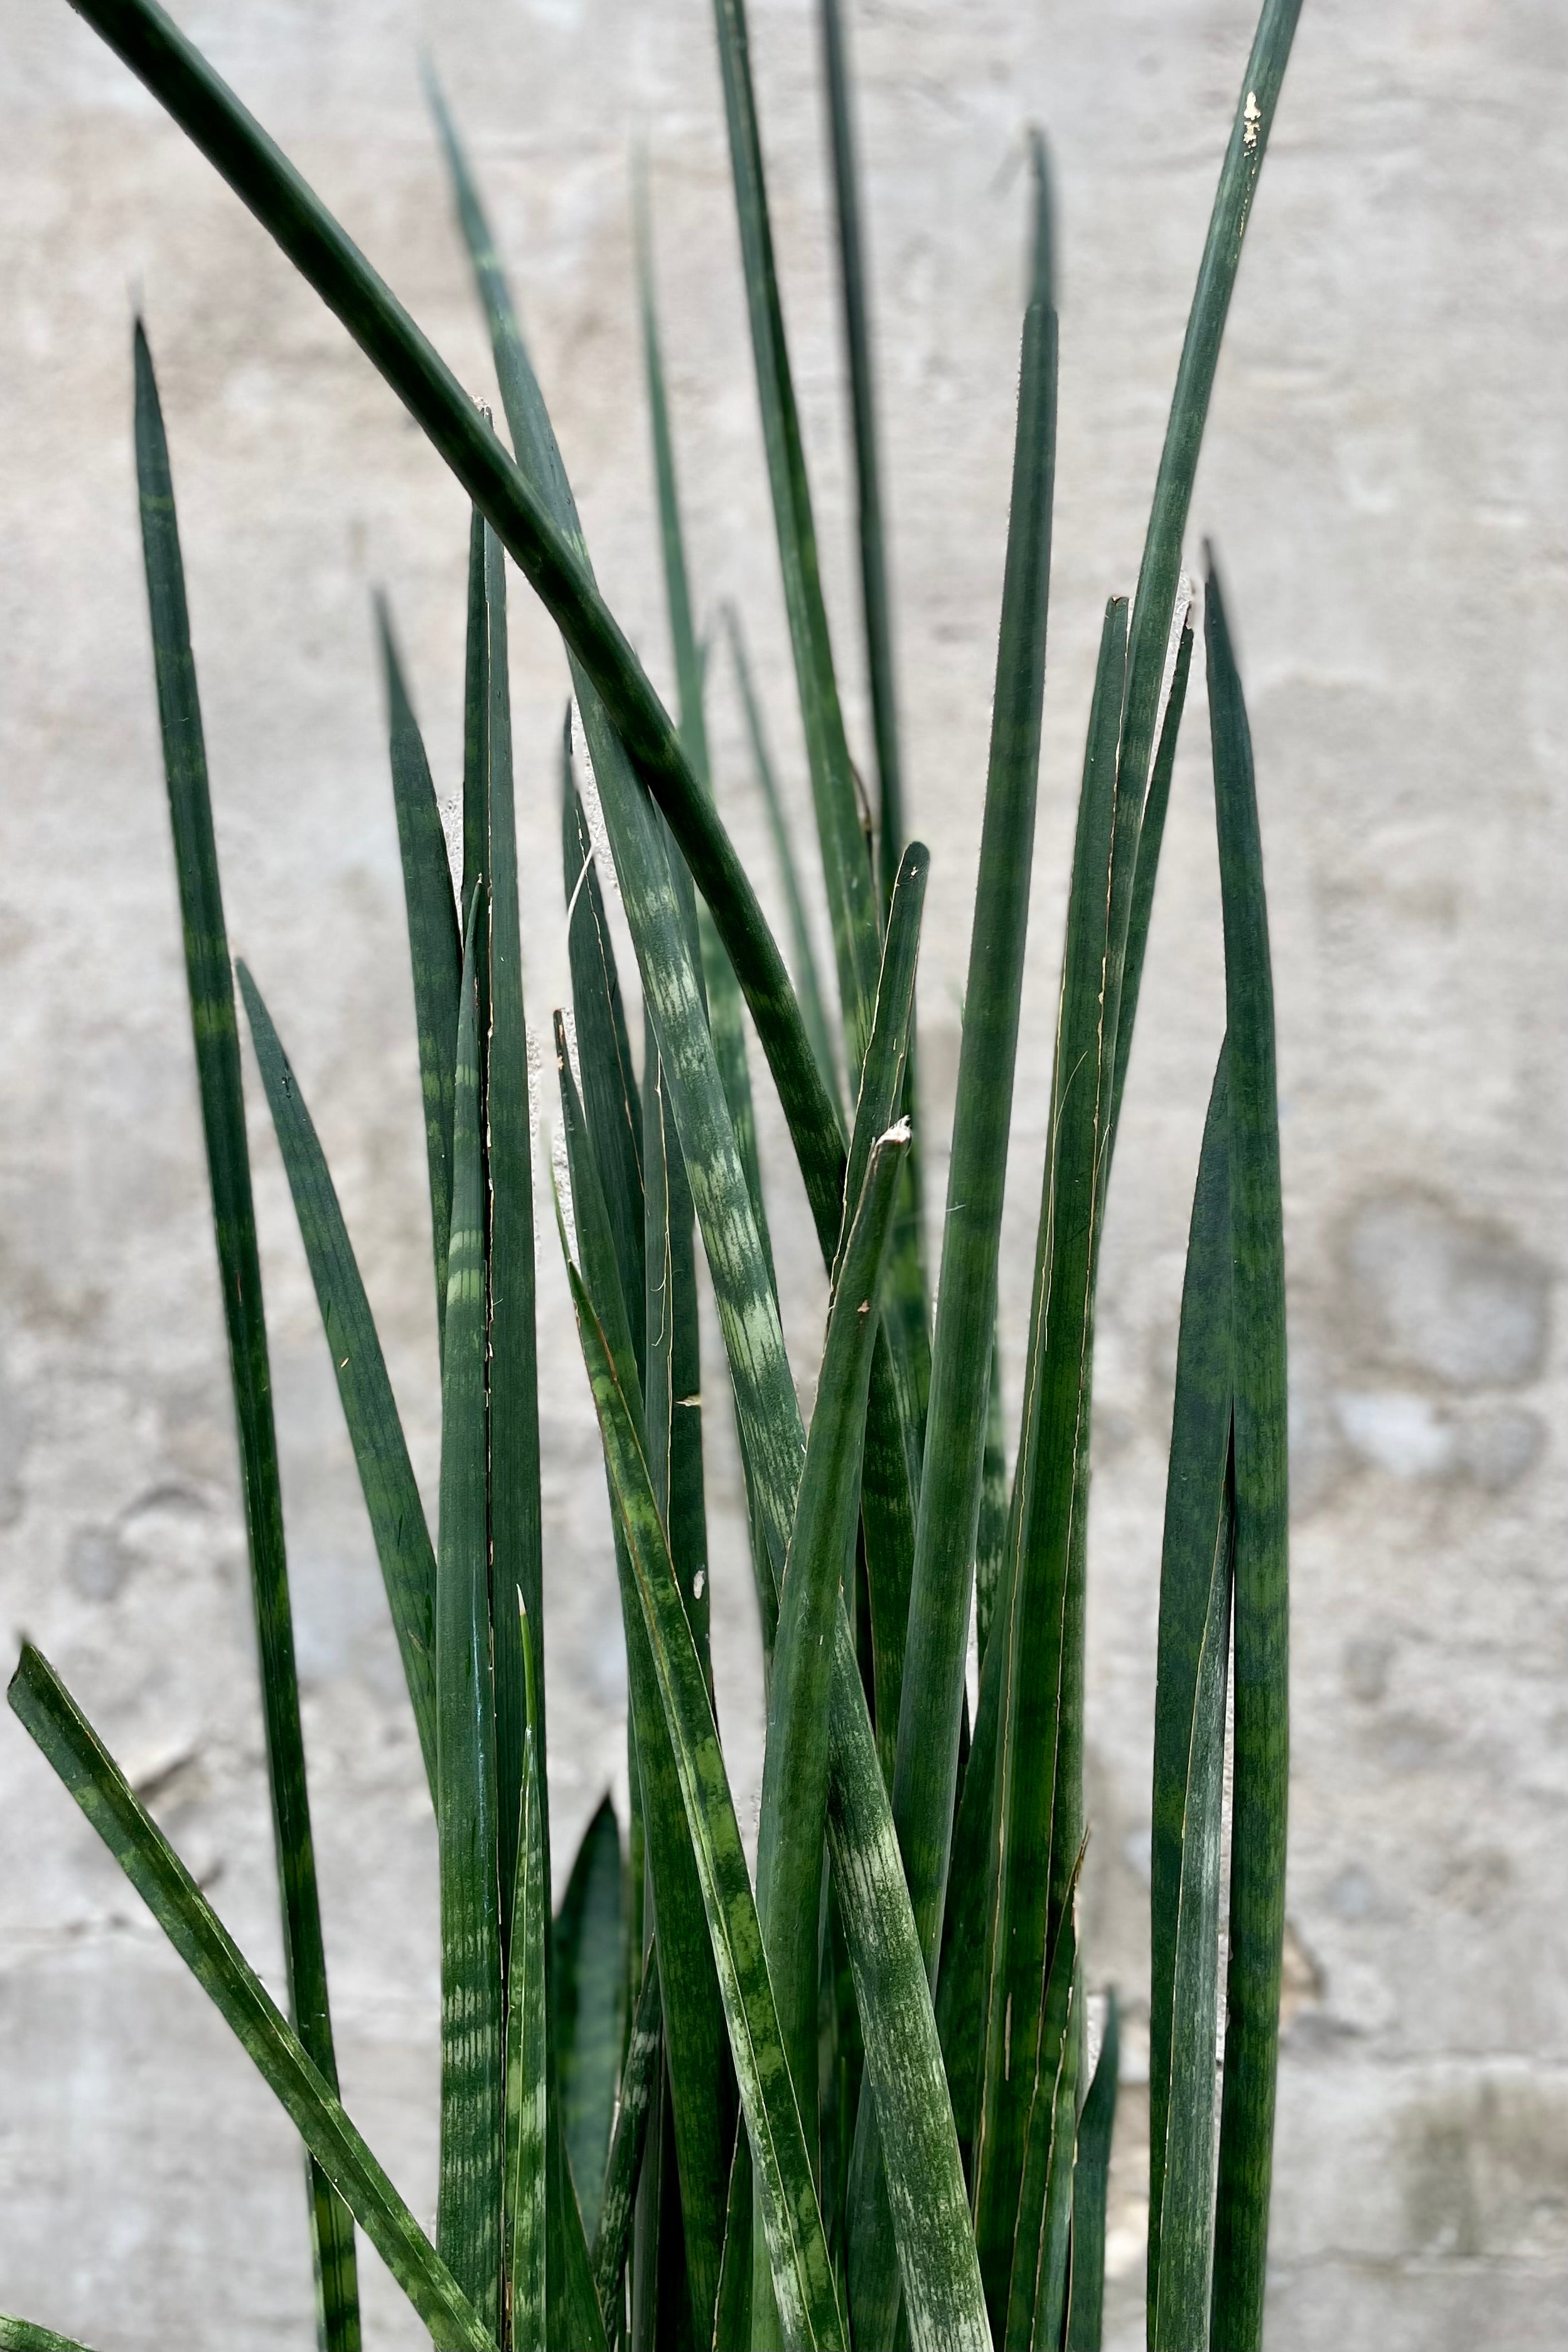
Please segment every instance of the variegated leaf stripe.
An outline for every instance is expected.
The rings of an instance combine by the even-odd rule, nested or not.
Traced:
[[[278,2097],[308,2147],[439,2344],[467,2352],[494,2352],[494,2342],[269,1995],[48,1663],[27,1643],[8,1690],[9,1704]]]
[[[568,1272],[617,1513],[637,1591],[698,1870],[762,2200],[775,2291],[787,2340],[809,2347],[844,2347],[846,2340],[805,2144],[780,2034],[757,1914],[711,1708],[632,1417],[582,1277],[568,1260]]]
[[[626,2259],[634,2195],[642,2156],[658,2062],[662,2048],[659,1975],[656,1947],[650,1944],[642,1967],[642,1983],[621,2067],[621,2078],[593,2248],[594,2275],[601,2307],[607,2312],[616,2305]]]
[[[501,2310],[504,2012],[499,1893],[495,1706],[490,1638],[486,1389],[486,1295],[476,965],[477,942],[486,918],[483,885],[476,884],[468,912],[456,1067],[453,1205],[443,1390],[437,1593],[437,1805],[442,1971],[441,2156],[437,2213],[437,2247],[487,2326],[499,2330]]]
[[[551,2352],[546,2340],[547,2158],[548,2063],[545,1946],[550,1916],[541,1821],[543,1802],[534,1738],[538,1685],[531,1651],[531,1628],[520,1595],[518,1605],[523,1654],[526,1714],[517,1844],[518,1864],[508,1963],[505,2081],[505,2164],[503,2199],[507,2303],[511,2352]]]

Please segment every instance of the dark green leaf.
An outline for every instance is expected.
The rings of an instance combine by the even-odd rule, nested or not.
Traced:
[[[147,84],[354,336],[487,517],[552,614],[586,678],[599,695],[633,770],[664,809],[694,881],[709,903],[751,1011],[784,1108],[825,1256],[836,1246],[842,1208],[842,1136],[782,961],[743,868],[627,641],[597,593],[575,529],[562,522],[551,490],[526,480],[445,363],[292,166],[153,0],[79,0],[79,10]],[[544,475],[560,462],[542,451]]]
[[[877,974],[878,929],[876,897],[844,727],[820,583],[815,529],[776,275],[754,94],[752,82],[744,0],[713,0],[753,354],[789,626],[837,966],[849,1068],[858,1071],[869,1034]]]
[[[1229,1182],[1230,1118],[1226,1051],[1222,1048],[1211,1096],[1194,1202],[1181,1315],[1161,1577],[1151,1852],[1150,2201],[1148,2284],[1151,2347],[1174,2352],[1206,2336],[1212,2266],[1215,2163],[1215,2079],[1219,1964],[1220,1831],[1233,1508],[1230,1477],[1233,1402],[1232,1234]]]
[[[1101,2352],[1106,2222],[1110,2155],[1118,2089],[1120,2041],[1118,2000],[1114,1987],[1108,1990],[1103,2038],[1096,2068],[1079,2116],[1073,2188],[1069,2302],[1065,2352]]]
[[[533,1737],[538,1777],[544,1783],[547,1763],[532,1171],[528,1054],[523,992],[507,644],[504,559],[500,541],[487,525],[484,536],[485,609],[488,635],[487,823],[489,1036],[483,1044],[485,1172],[488,1179],[489,1391],[489,1483],[494,1605],[492,1627],[500,1916],[505,1942],[512,1914],[523,1747],[525,1681],[515,1599],[520,1593],[534,1648],[537,1686]],[[547,1886],[551,1871],[547,1808],[540,1821]]]
[[[623,2040],[624,1979],[621,1849],[615,1812],[606,1795],[585,1830],[554,1925],[553,2021],[569,2153],[585,2227],[591,2233],[597,2228]]]
[[[1249,730],[1217,577],[1211,561],[1205,595],[1208,681],[1226,947],[1234,1301],[1234,1757],[1226,2033],[1215,2231],[1212,2343],[1228,2352],[1251,2352],[1261,2340],[1269,2200],[1284,1921],[1289,1751],[1289,1525],[1284,1259],[1272,986],[1263,870]]]
[[[1003,1570],[1008,1502],[999,1340],[994,1329],[986,1402],[980,1504],[975,1543],[975,1613],[977,1649],[982,1661],[985,1655]]]
[[[568,709],[563,749],[563,822],[565,894],[570,914],[568,938],[577,1051],[586,1117],[612,1230],[624,1297],[637,1301],[645,1293],[644,1248],[643,1110],[633,1064],[614,948],[588,826],[571,769],[571,717]],[[641,1318],[632,1335],[640,1376],[643,1367]]]
[[[409,938],[426,1148],[438,1332],[444,1332],[451,1194],[453,1077],[460,978],[461,943],[446,838],[424,745],[413,712],[384,600],[377,597],[376,609],[388,697],[390,760]]]
[[[937,1959],[952,1822],[971,1585],[982,1486],[1001,1215],[1014,1077],[1035,821],[1048,593],[1056,404],[1055,315],[1032,305],[1026,320],[1012,499],[996,674],[995,701],[947,1196],[931,1378],[900,1718],[893,1810],[928,1969]]]
[[[1138,837],[1116,1027],[1116,1052],[1110,1118],[1112,1143],[1119,1122],[1147,944],[1156,877],[1193,650],[1194,634],[1189,611],[1181,623],[1169,691]]]
[[[650,1471],[697,1647],[710,1682],[706,1510],[701,1438],[701,1381],[692,1199],[652,1024],[645,1028],[644,1072],[645,1260],[646,1267],[644,1400]]]
[[[714,2352],[753,2352],[752,2307],[752,2179],[750,2143],[744,2129],[737,2137],[727,2201],[723,2253],[713,2341]]]
[[[455,1087],[453,1214],[444,1371],[437,1594],[437,1801],[442,1967],[441,2158],[437,2244],[487,2326],[499,2330],[501,2304],[500,2182],[503,2149],[503,2024],[497,1808],[495,1697],[491,1664],[486,1422],[486,1300],[476,942],[486,918],[483,887],[476,884],[467,919]]]
[[[238,1439],[290,2009],[308,2053],[330,2085],[336,2077],[301,1731],[268,1348],[247,1141],[237,1020],[167,442],[148,345],[139,321],[134,337],[136,459],[162,737],[180,899],[194,1040]],[[329,2352],[358,2352],[360,2331],[353,2232],[349,2215],[312,2161],[309,2181],[321,2331]]]
[[[685,2234],[692,2306],[709,2326],[719,2279],[722,2205],[733,2105],[728,2079],[724,2018],[698,1869],[685,1824],[679,1782],[640,1604],[611,1488],[640,1806],[657,1929],[663,2023],[672,2095],[672,2124],[683,2201],[691,2220]],[[641,1434],[643,1413],[625,1303],[619,1295],[612,1238],[559,1021],[556,1041],[569,1174],[581,1263],[601,1305],[598,1325],[615,1368],[619,1391]]]
[[[641,1987],[622,2064],[619,2090],[597,2215],[593,2252],[594,2274],[601,2307],[607,2313],[619,2308],[634,2197],[642,2159],[650,2107],[662,2050],[659,1976],[656,1949],[651,1945],[643,1965]]]
[[[879,1286],[906,1130],[894,1128],[873,1142],[836,1277],[816,1396],[780,1603],[770,1685],[757,1864],[758,1906],[784,2043],[803,2120],[814,2146],[816,2133],[816,2029],[819,1978],[818,1916],[828,1769],[828,1691],[833,1638],[858,1515],[860,1459],[871,1359],[880,1315]]]
[[[795,967],[795,982],[804,1021],[828,1089],[837,1088],[837,1063],[793,840],[776,779],[736,608],[726,604],[723,615],[737,674],[757,780],[762,790],[785,899]]]
[[[342,2107],[341,2103],[169,1844],[48,1664],[28,1643],[7,1691],[10,1705],[284,2106],[321,2171],[331,2182],[441,2346],[492,2352],[492,2340]]]
[[[538,1693],[528,1620],[520,1600],[521,1648],[523,1654],[525,1713],[514,1903],[508,1952],[505,2070],[505,2139],[502,2207],[508,2318],[511,2352],[549,2352],[546,2337],[548,2040],[545,1945],[549,1914],[541,1817],[544,1801],[534,1738]]]
[[[1006,2352],[1053,2352],[1060,2341],[1066,2308],[1074,2161],[1080,2000],[1075,1896],[1069,1892],[1041,2004],[1004,2343]]]
[[[762,2199],[776,2294],[787,2339],[809,2346],[841,2346],[846,2342],[811,2170],[779,2030],[755,1907],[706,1685],[668,1552],[635,1423],[582,1278],[569,1260],[568,1269],[618,1518],[648,1642],[694,1855]]]
[[[305,1101],[259,992],[242,961],[237,971],[256,1054],[310,1266],[367,1508],[432,1791],[436,1782],[435,1557],[376,1329],[330,1172]]]
[[[636,220],[639,291],[668,616],[677,667],[680,734],[697,781],[712,788],[704,706],[704,659],[695,635],[656,304],[646,173],[638,173]],[[764,1254],[771,1259],[739,986],[705,905],[698,909],[699,939],[714,1049]]]
[[[866,1412],[861,1494],[878,1743],[885,1779],[891,1780],[908,1618],[915,1524],[910,1466],[920,1452],[907,1387],[895,1363],[896,1328],[885,1299]],[[902,855],[890,901],[876,1007],[858,1099],[847,1177],[847,1202],[858,1202],[872,1148],[898,1118],[913,1037],[915,976],[930,856],[923,845],[910,843]],[[902,1152],[884,1295],[893,1283],[892,1263],[908,1159]]]
[[[879,792],[878,833],[882,890],[890,898],[905,841],[890,604],[887,573],[868,300],[848,62],[840,0],[820,0],[824,63],[827,91],[847,375],[857,482],[861,600]]]
[[[1004,1642],[984,1999],[980,2121],[974,2157],[976,2232],[991,2308],[1001,2333],[1023,2175],[1047,1956],[1055,1949],[1082,1839],[1081,1753],[1083,1577],[1093,1292],[1109,1077],[1101,1021],[1117,738],[1125,661],[1126,604],[1113,598],[1106,612],[1074,849],[1048,1132],[1052,1139],[1041,1206],[1022,1421],[1001,1600],[991,1642]]]
[[[1182,353],[1151,511],[1131,625],[1127,707],[1121,757],[1124,786],[1141,810],[1153,747],[1159,699],[1177,595],[1184,538],[1218,355],[1243,243],[1302,0],[1263,0],[1212,211]]]

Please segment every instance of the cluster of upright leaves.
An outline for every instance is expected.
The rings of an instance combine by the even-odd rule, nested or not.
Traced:
[[[234,1003],[172,489],[151,358],[136,341],[138,476],[195,1035],[230,1348],[258,1627],[290,2015],[286,2020],[46,1663],[29,1648],[10,1702],[245,2045],[300,2129],[308,2160],[321,2340],[358,2346],[353,2221],[367,2232],[441,2347],[866,2348],[1098,2346],[1117,2063],[1117,2005],[1108,1995],[1097,2063],[1079,1906],[1091,1369],[1099,1245],[1194,636],[1179,557],[1229,294],[1300,0],[1264,0],[1186,337],[1137,593],[1107,606],[1087,743],[1069,893],[1025,1381],[1009,1476],[995,1319],[1045,683],[1058,374],[1052,217],[1037,140],[1030,267],[982,846],[933,1323],[926,1292],[914,975],[927,857],[906,839],[868,311],[845,24],[822,9],[876,782],[873,811],[850,762],[769,222],[743,0],[714,1],[763,427],[839,1003],[831,1012],[740,624],[724,616],[789,915],[793,982],[714,802],[704,693],[655,293],[652,222],[639,173],[636,226],[641,318],[679,717],[671,721],[598,594],[574,498],[474,181],[434,83],[431,94],[486,317],[507,436],[473,403],[293,169],[153,0],[75,0],[239,192],[390,381],[472,499],[459,873],[385,607],[379,614],[419,1046],[443,1404],[438,1529],[432,1541],[371,1314],[324,1153],[252,977],[238,972],[356,1457],[436,1813],[441,1875],[442,2082],[438,2209],[433,2244],[383,2175],[335,2095],[289,1617]],[[1204,607],[1228,987],[1192,1220],[1162,1572],[1153,1802],[1149,2342],[1242,2352],[1260,2341],[1282,1929],[1287,1696],[1283,1278],[1272,1004],[1251,751],[1235,661],[1212,564]],[[590,770],[575,766],[571,713],[558,776],[572,1016],[553,1015],[563,1186],[557,1224],[601,1437],[627,1661],[629,1837],[594,1816],[551,1919],[531,1099],[507,656],[505,556],[510,554],[562,629]],[[699,1254],[707,1261],[745,1479],[768,1688],[755,1882],[748,1867],[714,1713],[699,1345]],[[749,1013],[786,1117],[829,1273],[829,1308],[809,1430],[783,1349],[744,1015]],[[644,1030],[636,1054],[603,883],[607,856],[636,959]],[[1227,1698],[1233,1728],[1227,1925],[1221,1936]],[[60,2346],[47,2330],[0,2318],[0,2346]],[[981,1674],[972,1715],[964,1659],[973,1624]]]

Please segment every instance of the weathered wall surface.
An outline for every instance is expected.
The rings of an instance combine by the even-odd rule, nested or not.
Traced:
[[[1278,974],[1297,1413],[1290,2017],[1281,2086],[1270,2343],[1350,2352],[1560,2345],[1568,2305],[1568,1355],[1563,1022],[1565,22],[1551,0],[1309,0],[1241,280],[1194,511],[1228,564],[1253,704]],[[0,1618],[42,1642],[132,1769],[249,1950],[275,1967],[277,1943],[234,1460],[154,727],[130,462],[129,317],[140,299],[163,371],[234,937],[272,1003],[337,1171],[424,1475],[434,1469],[433,1321],[395,848],[367,598],[384,583],[446,791],[456,784],[465,513],[401,412],[255,226],[63,5],[0,0]],[[1062,214],[1060,508],[1035,921],[1005,1288],[1009,1394],[1016,1401],[1077,761],[1103,596],[1130,584],[1214,174],[1251,29],[1247,0],[879,0],[857,9],[913,818],[935,853],[921,994],[934,1120],[947,1117],[965,952],[1005,519],[1022,248],[1021,126],[1050,125]],[[712,55],[702,0],[252,0],[183,12],[220,65],[345,218],[470,383],[489,383],[416,70],[431,48],[468,127],[581,494],[600,571],[658,676],[667,675],[639,369],[630,325],[627,152],[650,141],[677,414],[705,611],[732,593],[753,633],[773,727],[799,791]],[[0,1721],[0,2303],[124,2349],[222,2342],[258,2352],[309,2341],[310,2278],[290,2135],[18,1730]],[[333,1999],[349,2102],[420,2209],[433,2200],[434,1872],[416,1757],[328,1365],[270,1140],[255,1131]],[[1091,1952],[1132,2014],[1143,1985],[1153,1599],[1182,1246],[1222,995],[1200,702],[1187,728],[1104,1263],[1093,1539]],[[559,1852],[607,1784],[621,1781],[623,1677],[588,1407],[551,1250],[544,1250],[552,1763]],[[759,65],[790,310],[844,667],[857,677],[815,43],[805,0],[759,0]],[[565,675],[520,590],[513,649],[526,877],[534,908],[527,985],[542,1023],[564,983],[555,889],[554,746]],[[721,1411],[710,1412],[721,1684],[736,1778],[755,1780],[752,1632]],[[1112,2301],[1118,2345],[1141,2341],[1140,2089],[1121,2106]],[[820,1305],[800,1196],[774,1120],[767,1167],[804,1378]],[[764,866],[727,680],[716,688],[722,789],[738,836]],[[368,2260],[372,2341],[413,2343],[400,2303]]]

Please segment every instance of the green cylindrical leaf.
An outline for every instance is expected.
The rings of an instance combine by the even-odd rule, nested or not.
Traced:
[[[26,1643],[7,1694],[9,1704],[232,2030],[293,2122],[313,2159],[339,2193],[438,2343],[471,2352],[495,2352],[492,2339],[342,2107],[340,2101],[289,2024],[47,1662]]]
[[[499,1899],[495,1697],[491,1658],[486,1376],[486,1300],[476,942],[487,915],[482,887],[476,885],[468,914],[456,1068],[453,1207],[444,1372],[437,1592],[437,1802],[442,1969],[441,2157],[437,2245],[487,2326],[499,2331],[501,2308],[501,2185],[503,2145],[503,1992]]]
[[[237,968],[252,1039],[310,1270],[378,1555],[431,1789],[436,1783],[435,1555],[374,1320],[328,1166],[302,1094],[258,990],[243,962]]]
[[[399,660],[385,600],[378,597],[376,609],[388,699],[390,760],[409,938],[426,1137],[438,1332],[444,1331],[451,1196],[453,1076],[460,979],[461,942],[445,834],[427,761]]]
[[[1035,821],[1048,592],[1056,403],[1055,315],[1032,306],[1026,321],[994,720],[956,1101],[900,1724],[893,1808],[927,1968],[935,1972],[952,1822],[964,1658],[983,1472],[1001,1217],[1013,1088]]]
[[[1284,1927],[1289,1755],[1289,1521],[1285,1279],[1272,984],[1264,878],[1249,730],[1217,577],[1211,562],[1205,595],[1208,681],[1226,949],[1235,1343],[1234,1747],[1228,1964],[1211,2341],[1216,2352],[1253,2352],[1262,2335]]]
[[[251,1189],[235,1004],[168,449],[150,352],[139,320],[134,335],[136,460],[162,737],[182,916],[187,982],[238,1440],[290,2010],[310,2057],[331,2084],[336,2078],[301,1729],[266,1328]],[[321,2331],[327,2352],[358,2352],[360,2331],[353,2233],[349,2215],[312,2161],[309,2183]]]

